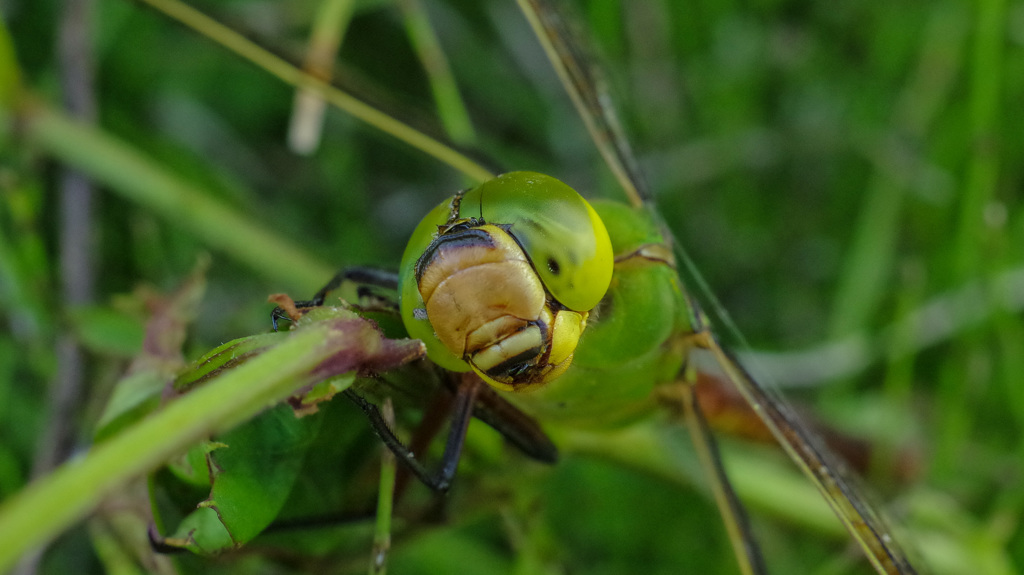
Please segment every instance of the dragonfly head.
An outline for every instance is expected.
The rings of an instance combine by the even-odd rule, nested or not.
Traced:
[[[613,261],[610,242],[603,224],[586,201],[568,186],[550,177],[527,172],[517,172],[494,179],[440,204],[418,227],[404,256],[400,275],[402,317],[411,336],[425,340],[430,358],[445,368],[462,371],[472,369],[495,388],[522,391],[551,381],[568,369],[592,308],[600,301],[610,284]]]

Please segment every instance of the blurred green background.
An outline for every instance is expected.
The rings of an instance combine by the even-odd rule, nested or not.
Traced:
[[[593,38],[595,55],[606,67],[628,132],[665,218],[763,366],[787,395],[814,408],[820,417],[870,439],[882,454],[875,485],[899,522],[926,542],[934,531],[993,561],[966,564],[962,552],[931,568],[938,573],[1007,572],[1024,560],[1024,533],[1020,526],[1024,422],[1024,2],[589,2],[574,7],[576,26]],[[183,348],[188,360],[223,341],[268,329],[267,293],[286,292],[303,298],[348,264],[395,268],[407,236],[426,211],[469,181],[446,166],[334,109],[327,112],[318,150],[307,157],[291,151],[286,142],[294,89],[136,1],[0,0],[21,83],[9,65],[0,71],[0,499],[84,448],[118,377],[140,348],[147,314],[139,286],[169,292],[191,271],[201,253],[212,254],[208,291]],[[521,525],[500,511],[452,518],[453,527],[436,529],[397,549],[393,572],[736,572],[713,506],[697,491],[594,457],[575,456],[532,482],[543,508],[520,512]],[[453,136],[494,171],[529,169],[552,174],[588,195],[621,197],[514,2],[427,2],[430,23],[440,39],[474,130]],[[412,4],[384,0],[357,1],[336,61],[334,82],[409,123],[439,136],[454,115],[438,113],[428,74],[410,42]],[[322,9],[319,1],[196,1],[195,6],[284,58],[299,64],[308,50],[310,30]],[[867,571],[844,538],[755,511],[755,522],[774,573]],[[56,540],[38,564],[41,573],[132,570],[99,551],[98,536],[81,525]],[[91,68],[92,81],[70,80],[114,150],[59,131],[41,133],[35,120],[42,111],[64,109],[68,78]],[[192,187],[187,201],[130,189],[124,155],[143,157]],[[258,573],[303,569],[303,564],[249,555],[180,567]],[[64,164],[98,173],[89,213],[70,200]],[[544,570],[517,555],[524,530],[542,540]],[[233,242],[236,221],[269,243]],[[488,481],[516,490],[517,476],[492,476]],[[62,59],[58,46],[81,32],[80,42]],[[330,566],[363,571],[361,557]]]

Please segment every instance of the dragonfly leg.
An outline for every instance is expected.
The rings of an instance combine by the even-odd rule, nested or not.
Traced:
[[[464,443],[466,433],[473,414],[473,406],[479,389],[485,384],[475,374],[464,374],[456,391],[450,430],[440,465],[436,472],[431,472],[397,436],[385,420],[378,407],[350,390],[342,392],[366,414],[374,431],[382,441],[410,471],[426,485],[437,492],[445,492],[449,489],[457,468]]]
[[[536,421],[503,398],[489,386],[483,385],[478,388],[472,416],[491,427],[525,455],[533,459],[544,463],[553,464],[558,461],[558,449]],[[452,418],[451,414],[458,383],[452,382],[439,390],[412,437],[408,447],[414,454],[425,451],[444,423]],[[405,491],[409,477],[409,473],[399,473],[395,489],[395,499],[399,500]]]
[[[450,391],[447,386],[441,386],[436,391],[422,418],[413,433],[407,447],[414,453],[425,453],[444,425],[451,420],[451,414],[454,402],[454,385]],[[404,467],[399,470],[396,480],[395,491],[395,501],[401,500],[412,476],[408,468]]]
[[[391,290],[398,290],[398,274],[391,271],[367,267],[349,267],[341,270],[322,288],[309,300],[294,302],[297,309],[305,309],[322,306],[328,294],[346,282],[354,282],[360,286],[359,296],[370,295],[366,287],[376,287]],[[285,309],[277,306],[272,312],[271,317],[274,331],[278,331],[278,321],[282,319],[291,319]]]
[[[558,461],[558,449],[535,420],[520,410],[502,397],[494,390],[488,386],[483,386],[479,391],[472,415],[498,432],[524,454],[533,459],[544,463],[553,464]]]
[[[661,399],[681,415],[686,424],[700,460],[709,478],[713,494],[721,515],[742,573],[746,575],[760,575],[768,572],[761,550],[753,533],[748,513],[732,487],[722,461],[720,449],[701,407],[696,398],[691,376],[687,373],[688,369],[684,367],[684,378],[663,391]]]

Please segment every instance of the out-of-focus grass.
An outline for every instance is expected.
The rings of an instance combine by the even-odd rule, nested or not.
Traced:
[[[882,345],[883,359],[799,395],[827,418],[872,437],[889,453],[914,453],[916,473],[905,483],[878,486],[898,516],[932,514],[925,522],[957,521],[978,546],[1004,544],[1017,562],[1024,561],[1024,535],[1020,529],[1024,351],[1021,306],[1024,229],[1020,199],[1024,173],[1024,6],[991,0],[969,6],[953,1],[853,5],[801,2],[733,6],[713,2],[589,3],[577,8],[611,74],[624,116],[662,212],[753,348],[781,354],[854,336]],[[98,69],[99,128],[205,196],[187,205],[157,206],[114,186],[100,189],[92,238],[97,300],[91,314],[65,307],[59,294],[54,147],[27,143],[8,125],[0,144],[0,319],[0,497],[8,497],[26,483],[54,375],[56,334],[71,332],[87,343],[138,337],[139,307],[122,297],[142,282],[168,288],[189,272],[199,252],[213,252],[209,294],[187,347],[194,355],[225,340],[267,328],[265,294],[286,290],[312,292],[328,264],[396,266],[408,234],[423,213],[466,182],[452,170],[335,111],[328,112],[320,149],[310,157],[295,156],[284,145],[293,92],[277,80],[134,2],[103,0],[97,4],[92,38]],[[508,567],[511,546],[574,570],[600,572],[735,570],[712,507],[702,496],[607,462],[570,457],[537,489],[548,498],[545,508],[496,518],[485,512],[397,549],[394,572],[412,572],[460,556],[470,565]],[[531,169],[550,173],[593,195],[617,193],[513,2],[428,3],[429,14],[468,108],[480,156],[498,169]],[[417,125],[443,134],[431,100],[431,83],[410,46],[399,8],[384,2],[358,2],[343,41],[335,79]],[[54,4],[14,0],[2,6],[26,90],[45,107],[57,108]],[[300,61],[319,2],[209,2],[195,5],[294,61]],[[777,572],[845,572],[856,556],[839,541],[759,515],[754,517]],[[89,345],[86,398],[75,415],[78,445],[84,447],[130,345]],[[42,566],[56,571],[95,555],[85,529],[76,529],[52,546]],[[302,248],[298,256],[276,255],[256,242],[217,238],[235,221]],[[899,322],[930,304],[939,311],[919,326]],[[122,161],[100,149],[78,149],[100,163]],[[595,510],[574,520],[582,492]],[[920,332],[949,334],[922,349]],[[492,477],[484,481],[515,487],[515,477]]]

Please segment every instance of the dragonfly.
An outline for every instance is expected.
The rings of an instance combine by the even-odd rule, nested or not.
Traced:
[[[674,279],[669,281],[682,306],[687,326],[673,334],[675,348],[669,352],[676,355],[681,367],[689,351],[700,349],[713,358],[726,378],[733,383],[791,457],[818,488],[857,541],[876,570],[881,573],[911,573],[916,572],[887,527],[855,483],[845,475],[839,462],[780,398],[765,390],[717,339],[712,321]],[[623,135],[605,87],[592,64],[576,44],[562,17],[546,2],[524,2],[523,8],[601,152],[628,197],[633,213],[642,214],[653,233],[660,234],[655,254],[645,254],[644,258],[658,261],[659,269],[675,271],[677,248],[654,208],[642,176]],[[758,553],[747,548],[748,531],[743,513],[726,483],[724,472],[713,453],[714,448],[692,396],[692,376],[680,375],[679,385],[670,386],[682,399],[665,399],[663,403],[677,402],[689,415],[696,441],[709,454],[705,457],[713,476],[712,481],[737,547],[736,551],[745,572],[760,572]],[[513,397],[512,401],[528,412],[542,410],[531,404],[531,394]]]

